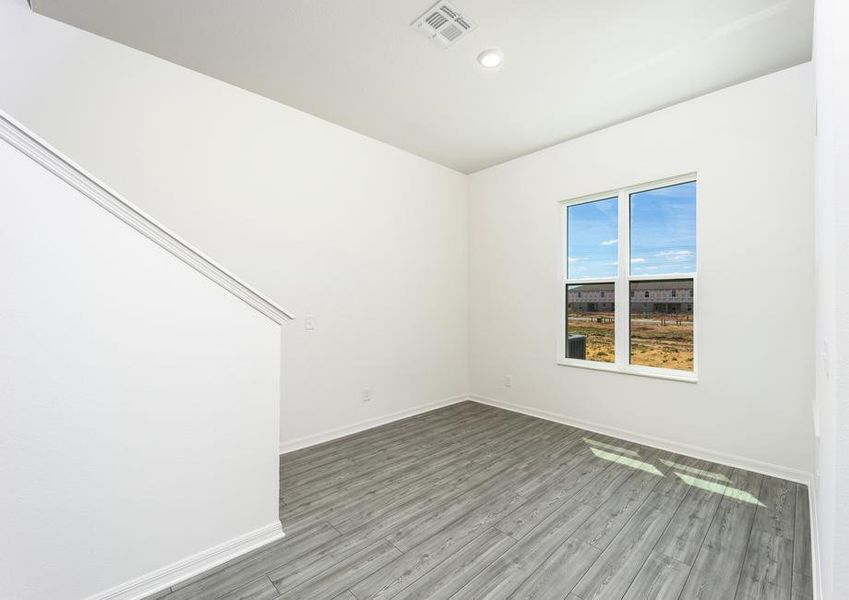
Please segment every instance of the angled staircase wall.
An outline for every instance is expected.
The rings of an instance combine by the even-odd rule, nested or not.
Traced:
[[[192,248],[4,116],[0,118],[0,268],[4,281],[0,304],[0,382],[4,417],[0,421],[0,531],[2,596],[21,600],[48,598],[138,598],[282,535],[278,514],[278,458],[281,352],[281,324],[291,317],[284,310]]]

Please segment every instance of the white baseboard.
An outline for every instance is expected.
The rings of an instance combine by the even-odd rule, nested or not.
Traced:
[[[813,600],[823,600],[824,597],[821,578],[819,528],[818,524],[819,520],[818,514],[817,493],[817,483],[815,478],[808,487],[809,494],[808,497],[809,501],[810,515],[812,562]]]
[[[279,448],[280,454],[302,449],[353,434],[436,409],[469,400],[469,396],[464,394],[417,406],[413,408],[366,420],[357,423],[286,441],[281,441]]]
[[[804,471],[773,464],[655,437],[562,415],[473,394],[469,396],[470,400],[480,403],[568,425],[600,434],[618,438],[640,444],[681,454],[708,461],[804,484],[811,490],[813,481],[811,473]]]
[[[280,539],[284,536],[281,523],[277,521],[268,525],[181,560],[125,583],[89,597],[87,600],[137,600],[162,590],[260,547]]]

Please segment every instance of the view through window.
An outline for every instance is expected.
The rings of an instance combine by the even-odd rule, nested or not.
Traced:
[[[590,283],[574,285],[567,284],[566,357],[610,363],[615,362],[615,280],[618,270],[618,239],[618,197],[613,197],[569,206],[567,210],[567,235],[568,245],[566,271],[568,281],[594,280]]]
[[[613,363],[615,358],[615,304],[614,283],[567,285],[567,330],[566,357]]]
[[[630,360],[632,364],[683,370],[693,370],[693,280],[689,279],[663,281],[631,282],[632,297],[630,303]]]
[[[565,297],[565,331],[563,355],[565,359],[614,364],[624,370],[648,368],[689,372],[694,371],[694,322],[696,255],[696,182],[691,180],[679,180],[668,184],[621,190],[616,195],[566,203]]]

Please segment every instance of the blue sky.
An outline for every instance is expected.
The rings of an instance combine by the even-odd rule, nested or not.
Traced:
[[[631,274],[636,275],[655,275],[694,272],[696,259],[695,210],[696,183],[685,183],[631,195]],[[614,277],[617,272],[618,245],[617,240],[617,222],[618,214],[616,197],[568,207],[568,276],[572,279]]]

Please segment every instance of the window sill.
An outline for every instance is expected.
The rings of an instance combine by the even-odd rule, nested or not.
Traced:
[[[698,379],[695,373],[689,373],[685,372],[630,365],[623,367],[612,364],[574,359],[558,359],[557,364],[561,366],[574,367],[585,369],[609,372],[614,373],[689,383],[698,383]]]

